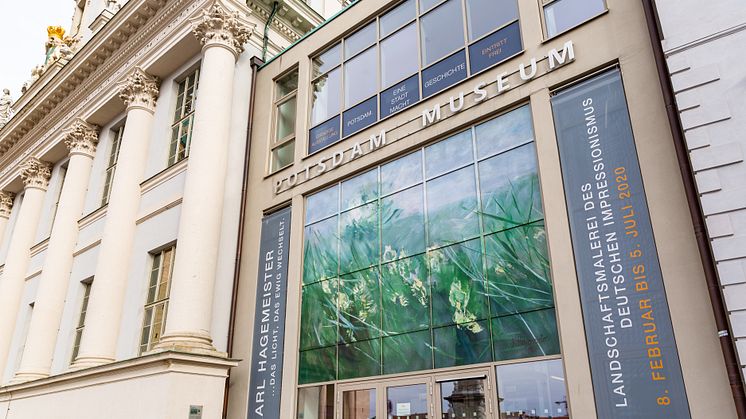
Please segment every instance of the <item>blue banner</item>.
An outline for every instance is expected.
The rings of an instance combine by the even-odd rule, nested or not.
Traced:
[[[475,74],[499,63],[513,56],[518,53],[523,49],[520,31],[519,22],[515,22],[484,38],[469,47],[471,74]]]
[[[340,140],[340,116],[338,115],[333,118],[311,129],[309,133],[309,155],[319,150],[337,142]]]
[[[343,137],[346,137],[355,133],[369,126],[377,121],[377,97],[375,96],[367,100],[344,112],[343,117]]]
[[[258,272],[252,353],[250,364],[250,379],[248,413],[247,418],[257,418],[280,419],[280,400],[282,385],[282,378],[286,311],[287,303],[287,284],[291,212],[289,207],[264,217],[262,223]]]
[[[620,72],[615,69],[559,92],[552,99],[552,104],[578,279],[598,418],[689,419],[690,415],[655,242]]]
[[[420,98],[419,93],[418,75],[415,75],[395,85],[381,93],[380,114],[382,119],[408,107],[418,102]]]
[[[428,97],[445,89],[453,85],[466,78],[467,74],[465,50],[462,50],[422,71],[422,97]]]

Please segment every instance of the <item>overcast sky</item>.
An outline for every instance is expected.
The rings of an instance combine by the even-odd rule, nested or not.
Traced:
[[[45,52],[44,44],[47,38],[46,26],[62,26],[65,30],[69,31],[74,10],[74,0],[0,0],[0,56],[0,89],[9,88],[13,97],[18,99],[22,84],[30,78],[31,70],[35,65],[43,63]]]

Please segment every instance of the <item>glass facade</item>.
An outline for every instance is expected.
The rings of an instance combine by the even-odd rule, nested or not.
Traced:
[[[416,103],[421,99],[435,94],[470,76],[508,59],[523,49],[519,27],[517,0],[406,0],[367,24],[361,29],[332,46],[313,60],[312,103],[308,149],[309,154],[322,149]]]
[[[530,109],[523,106],[307,197],[306,203],[301,317],[299,382],[303,384],[559,354],[559,347]]]
[[[602,13],[606,10],[605,0],[555,0],[544,6],[544,14],[547,32],[547,36],[551,37],[577,26],[587,20]]]

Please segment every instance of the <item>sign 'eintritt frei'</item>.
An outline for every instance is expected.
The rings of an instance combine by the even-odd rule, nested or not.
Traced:
[[[387,141],[386,130],[382,129],[378,134],[371,135],[368,141],[358,141],[354,143],[350,147],[341,149],[321,157],[316,161],[306,165],[300,172],[293,172],[289,176],[276,179],[274,183],[274,190],[275,194],[291,189],[296,186],[317,176],[328,172],[394,142]],[[479,82],[468,92],[462,91],[458,94],[450,97],[448,107],[453,114],[465,109],[466,93],[472,93],[472,99],[475,104],[481,103],[489,97],[490,90],[487,86],[494,82],[493,91],[498,95],[514,88],[508,81],[509,75],[515,72],[502,72],[493,80]],[[540,59],[532,58],[528,64],[522,63],[518,66],[518,72],[521,80],[530,81],[538,75],[539,63],[545,59],[548,72],[574,61],[575,57],[573,41],[567,41],[561,49],[554,48],[548,51],[547,55]],[[432,108],[423,110],[421,120],[422,128],[442,120],[442,105],[438,103]]]

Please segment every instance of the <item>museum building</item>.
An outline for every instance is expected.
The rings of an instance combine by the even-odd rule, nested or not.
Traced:
[[[265,64],[257,71],[250,129],[250,168],[234,329],[234,357],[243,360],[231,372],[228,417],[321,419],[404,418],[688,418],[737,417],[720,345],[664,101],[644,3],[618,0],[554,1],[407,0],[358,2]]]

